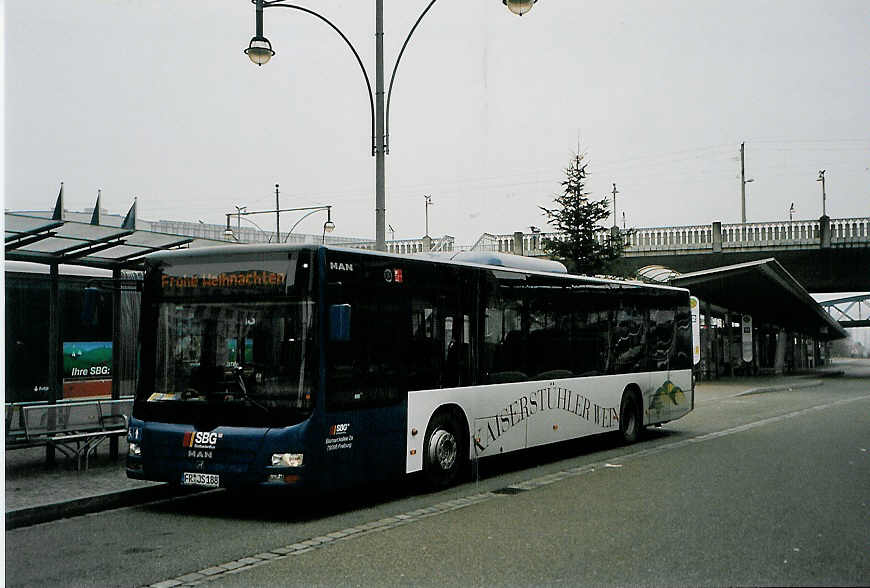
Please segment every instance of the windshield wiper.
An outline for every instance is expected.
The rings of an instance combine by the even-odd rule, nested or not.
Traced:
[[[233,368],[233,372],[237,378],[239,387],[242,393],[240,397],[249,402],[253,405],[268,413],[270,412],[268,408],[259,403],[248,394],[244,378],[244,369],[242,365],[238,365]]]

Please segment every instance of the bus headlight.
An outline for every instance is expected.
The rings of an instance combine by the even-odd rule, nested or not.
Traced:
[[[272,454],[271,462],[272,466],[291,467],[300,467],[303,463],[303,454],[285,453],[279,454]]]
[[[128,448],[128,456],[141,457],[142,452],[139,444],[135,443],[129,443]]]

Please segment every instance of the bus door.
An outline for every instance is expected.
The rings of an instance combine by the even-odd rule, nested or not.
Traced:
[[[477,338],[477,325],[473,323],[474,307],[477,303],[477,289],[474,275],[456,272],[455,268],[449,268],[454,275],[444,282],[449,285],[446,293],[441,298],[441,309],[444,347],[443,351],[444,365],[444,379],[442,387],[458,387],[476,384],[476,358],[475,349]]]
[[[404,393],[406,389],[404,364],[407,347],[407,301],[402,295],[402,281],[397,283],[395,277],[395,260],[366,260],[366,266],[350,253],[347,260],[330,262],[331,267],[353,267],[341,277],[341,285],[327,286],[328,335],[327,340],[324,459],[327,471],[334,473],[334,483],[341,485],[346,482],[384,478],[401,472],[403,468],[405,417]]]

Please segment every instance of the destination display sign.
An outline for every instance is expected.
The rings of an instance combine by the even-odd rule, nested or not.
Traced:
[[[160,277],[160,285],[164,294],[189,294],[196,290],[201,291],[206,290],[259,291],[281,289],[286,283],[286,273],[261,270],[240,270],[233,272],[226,272],[195,274],[184,274],[174,275],[164,272]]]

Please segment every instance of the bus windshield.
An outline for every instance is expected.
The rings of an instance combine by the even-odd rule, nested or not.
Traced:
[[[291,253],[236,255],[184,259],[180,264],[169,258],[148,270],[143,297],[141,372],[137,400],[141,412],[153,420],[180,423],[204,423],[246,426],[270,426],[298,422],[310,413],[315,403],[318,354],[316,348],[317,305],[311,294],[315,280],[311,252],[297,251]]]
[[[309,354],[306,346],[310,343],[313,317],[313,301],[300,300],[293,302],[271,302],[230,304],[193,301],[186,303],[167,302],[159,305],[156,344],[156,375],[153,392],[148,397],[148,402],[211,402],[250,403],[267,409],[277,407],[306,407],[311,403],[312,393],[306,360]]]

